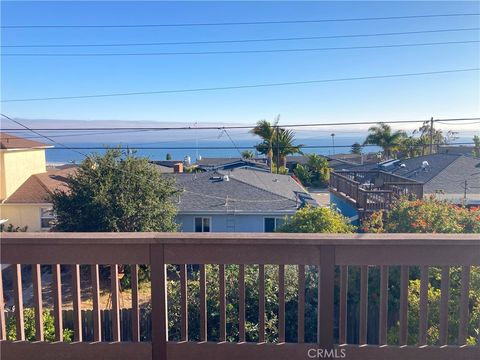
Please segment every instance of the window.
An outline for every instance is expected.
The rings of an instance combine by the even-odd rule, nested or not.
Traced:
[[[277,228],[279,228],[284,223],[284,219],[282,218],[267,217],[265,218],[264,219],[264,232],[275,232]]]
[[[52,225],[52,223],[55,219],[55,216],[51,208],[41,208],[40,211],[40,217],[41,229],[46,230],[50,229]]]
[[[195,217],[194,221],[195,231],[196,232],[211,232],[211,219],[208,217]]]

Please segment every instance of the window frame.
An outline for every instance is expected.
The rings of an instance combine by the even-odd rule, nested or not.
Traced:
[[[278,227],[285,223],[285,219],[284,217],[274,216],[267,216],[263,217],[263,232],[266,233],[270,233],[266,231],[266,219],[274,219],[274,232],[276,231]],[[278,224],[279,219],[281,222],[282,220],[282,224]]]
[[[43,220],[44,220],[48,219],[50,222],[56,219],[56,217],[53,211],[53,208],[51,207],[41,207],[40,210],[39,218],[40,222],[40,229],[43,231],[49,231],[52,227],[50,224],[48,227],[44,227],[43,224]],[[50,213],[52,215],[48,216],[44,216],[44,212],[46,213]]]
[[[212,217],[206,216],[194,216],[193,221],[193,232],[196,232],[197,234],[196,227],[196,221],[197,219],[201,219],[202,225],[202,231],[197,233],[207,233],[212,232]],[[204,220],[207,219],[208,219],[209,229],[209,231],[204,231]]]

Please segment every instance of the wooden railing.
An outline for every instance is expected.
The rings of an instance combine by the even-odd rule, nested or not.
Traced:
[[[239,233],[235,234],[141,233],[3,233],[1,247],[1,264],[10,264],[13,271],[13,289],[16,339],[7,341],[3,302],[1,306],[1,359],[179,359],[298,359],[342,357],[350,359],[480,359],[480,338],[468,331],[469,310],[470,268],[480,265],[480,235],[404,234],[271,234]],[[151,270],[151,342],[139,341],[138,265],[149,265]],[[441,291],[438,346],[425,345],[431,340],[428,334],[428,272],[430,266],[441,267]],[[131,266],[132,306],[132,338],[122,340],[120,332],[118,269],[123,263]],[[266,342],[265,266],[276,266],[278,278],[278,333],[275,342]],[[258,323],[258,340],[250,343],[246,337],[246,267],[258,265]],[[51,266],[53,274],[53,306],[55,342],[45,342],[42,330],[42,281],[40,264]],[[99,265],[109,264],[111,270],[112,328],[113,342],[103,342],[100,312],[100,281]],[[74,343],[62,342],[62,266],[70,266],[74,317]],[[219,307],[218,338],[209,342],[207,280],[206,265],[218,264],[218,298]],[[231,282],[225,270],[231,264],[238,264],[238,272],[234,284],[238,289],[238,340],[230,341],[226,331],[228,323],[226,296],[226,283]],[[189,341],[188,268],[193,263],[199,271],[199,341]],[[84,341],[81,327],[82,291],[86,281],[81,282],[80,267],[84,270],[85,265],[89,266],[94,319],[94,342]],[[416,268],[420,271],[419,311],[418,338],[412,345],[408,342],[409,270]],[[24,306],[22,267],[32,265],[33,302],[35,311],[35,342],[25,341]],[[169,340],[167,285],[173,281],[180,283],[179,299],[181,316],[179,341]],[[295,317],[286,317],[286,281],[285,268],[295,267],[298,293],[294,295],[298,304]],[[360,271],[358,322],[352,320],[346,310],[349,303],[349,277],[353,268]],[[398,296],[399,308],[398,344],[387,343],[388,303],[391,296]],[[462,266],[458,313],[449,313],[450,282],[449,269],[453,266]],[[369,318],[374,316],[368,304],[371,298],[379,298],[378,317],[378,340],[369,343]],[[311,296],[306,284],[307,268],[314,268],[319,277],[314,281],[318,296]],[[307,343],[306,323],[313,315],[316,320],[316,341]],[[369,272],[380,271],[378,293],[369,294]],[[454,334],[455,344],[449,342],[449,320],[453,317],[458,323],[458,334]],[[349,342],[346,331],[353,326],[358,326],[358,341]],[[167,265],[180,267],[179,278],[170,278],[167,274]],[[286,324],[292,325],[296,321],[294,341],[286,337]],[[399,285],[394,285],[389,269],[400,269]],[[477,345],[466,347],[467,336],[476,336]],[[306,314],[306,307],[314,304],[315,314]],[[1,298],[3,300],[4,282],[0,282]]]
[[[377,170],[363,171],[336,171],[330,174],[330,188],[337,194],[345,197],[349,200],[355,203],[356,207],[364,211],[372,211],[386,209],[390,206],[393,200],[401,196],[408,196],[420,199],[423,197],[423,184],[415,181],[392,174]]]

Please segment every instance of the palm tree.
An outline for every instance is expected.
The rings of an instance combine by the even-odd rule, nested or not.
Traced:
[[[260,137],[263,141],[255,146],[256,150],[261,154],[266,155],[271,171],[273,167],[273,154],[274,138],[276,133],[276,129],[279,119],[278,115],[274,121],[273,126],[268,120],[262,120],[258,121],[256,126],[249,132]]]
[[[364,145],[367,144],[377,145],[383,149],[383,158],[390,158],[393,152],[397,150],[401,144],[402,140],[407,136],[404,131],[400,130],[393,132],[391,127],[387,124],[383,123],[379,123],[378,126],[373,126],[369,128],[369,134],[364,142]]]
[[[286,160],[287,156],[292,154],[301,153],[301,148],[304,146],[300,144],[296,146],[294,143],[295,139],[295,135],[294,131],[289,129],[277,128],[275,138],[274,140],[273,155],[276,160],[276,164],[277,168],[280,166],[286,167]]]
[[[241,152],[241,154],[242,158],[247,160],[252,159],[256,156],[255,155],[251,150],[245,150]]]

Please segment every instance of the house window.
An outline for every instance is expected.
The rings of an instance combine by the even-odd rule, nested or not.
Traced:
[[[52,227],[52,223],[55,219],[55,216],[53,212],[52,208],[41,208],[40,211],[40,217],[41,229],[44,230],[48,230]]]
[[[208,217],[195,217],[194,222],[195,228],[195,232],[211,232],[211,219]]]
[[[264,232],[274,232],[284,223],[284,219],[283,218],[267,217],[265,218],[264,219]]]

